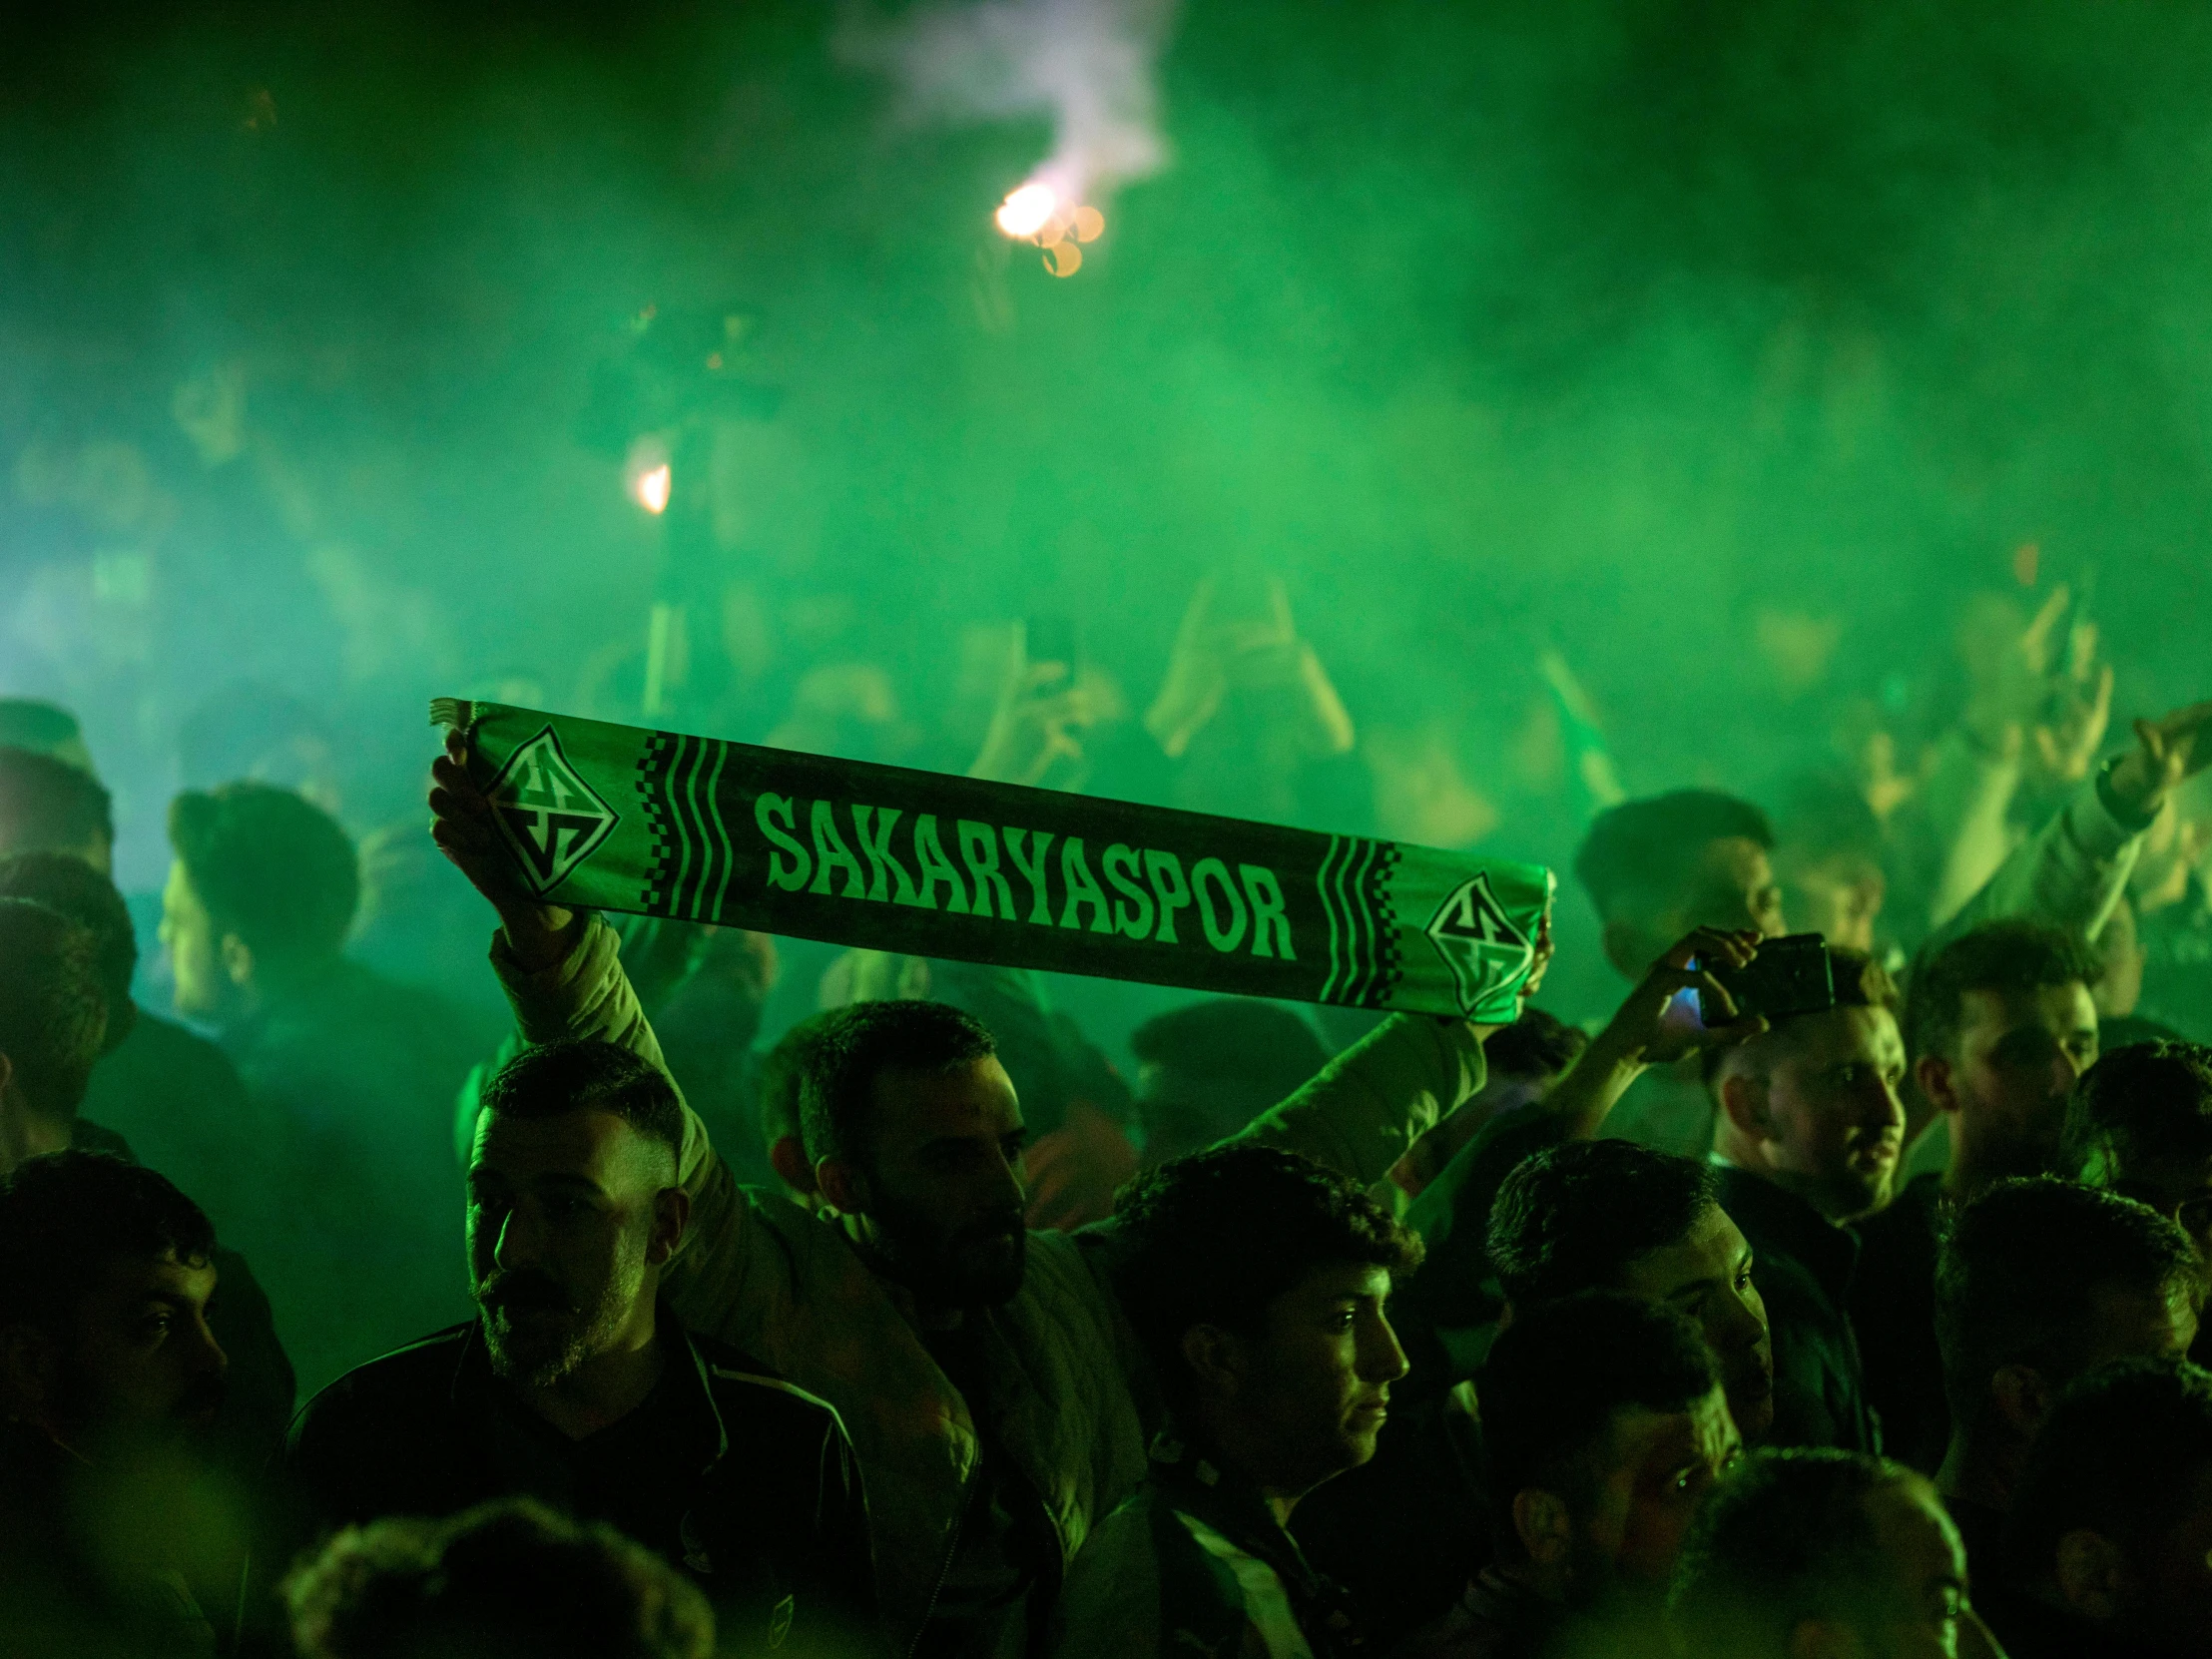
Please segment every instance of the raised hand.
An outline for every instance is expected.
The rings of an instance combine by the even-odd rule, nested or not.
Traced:
[[[444,754],[432,762],[428,804],[433,816],[431,834],[438,847],[499,913],[511,952],[526,970],[549,966],[566,954],[575,917],[568,908],[542,903],[523,886],[513,854],[500,836],[490,803],[467,769],[468,741],[459,731],[447,732]]]
[[[1056,762],[1079,762],[1084,754],[1080,735],[1099,715],[1092,694],[1073,678],[1072,665],[1028,660],[1025,624],[1015,623],[1007,673],[983,743],[968,776],[1029,787],[1042,783]]]
[[[1749,963],[1761,942],[1757,932],[1700,927],[1665,952],[1625,998],[1610,1021],[1592,1042],[1591,1053],[1612,1064],[1640,1066],[1669,1063],[1709,1048],[1732,1045],[1763,1033],[1769,1024],[1762,1016],[1737,1017],[1733,1000],[1709,968],[1716,963],[1739,968]],[[1700,1025],[1675,1001],[1683,991],[1695,989],[1729,1014],[1727,1022],[1711,1026]]]
[[[2112,794],[2139,818],[2152,818],[2163,808],[2170,792],[2212,764],[2212,700],[2173,711],[2155,721],[2137,720],[2133,726],[2138,745],[2116,763],[2107,781]]]

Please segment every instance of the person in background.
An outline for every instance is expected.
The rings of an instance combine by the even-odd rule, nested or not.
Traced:
[[[1713,1494],[1690,1531],[1671,1584],[1667,1620],[1678,1653],[1717,1659],[1945,1659],[1969,1655],[2003,1659],[1969,1600],[1965,1556],[1956,1531],[1925,1476],[1887,1459],[1828,1448],[1801,1448],[1760,1452]]]
[[[243,1493],[223,1482],[207,1445],[223,1405],[228,1361],[209,1318],[220,1281],[213,1230],[204,1214],[162,1176],[102,1154],[61,1150],[19,1163],[0,1182],[0,1649],[22,1654],[158,1654],[235,1652],[255,1523]]]
[[[237,784],[176,797],[169,818],[174,859],[165,893],[162,935],[170,956],[179,1011],[216,1027],[259,1115],[273,1126],[276,1202],[250,1218],[243,1244],[262,1263],[303,1385],[310,1389],[371,1355],[465,1309],[467,1294],[449,1222],[458,1209],[459,1179],[445,1150],[451,1100],[477,1049],[467,1025],[436,997],[381,978],[342,953],[360,891],[353,845],[335,821],[299,796],[263,785]]]
[[[1573,870],[1599,914],[1605,957],[1623,978],[1640,984],[1671,947],[1695,929],[1775,937],[1785,932],[1782,892],[1769,859],[1775,836],[1766,815],[1749,803],[1714,791],[1684,790],[1624,803],[1601,814],[1592,824],[1574,859]],[[1703,1157],[1711,1147],[1713,1105],[1697,1081],[1696,1068],[1677,1065],[1644,1069],[1613,1115],[1613,1133],[1680,1155]]]
[[[1479,1382],[1495,1556],[1472,1579],[1459,1603],[1400,1650],[1405,1659],[1531,1659],[1554,1652],[1613,1653],[1652,1645],[1664,1590],[1692,1517],[1743,1452],[1713,1358],[1693,1325],[1675,1311],[1642,1298],[1609,1292],[1587,1292],[1530,1309],[1499,1335]]]
[[[1406,1369],[1384,1311],[1394,1281],[1419,1264],[1419,1243],[1347,1179],[1292,1153],[1241,1145],[1160,1165],[1124,1193],[1111,1252],[1113,1284],[1159,1378],[1169,1416],[1153,1440],[1145,1482],[1092,1532],[1070,1567],[1046,1649],[1055,1659],[1288,1650],[1294,1634],[1317,1659],[1363,1650],[1358,1614],[1307,1562],[1287,1526],[1297,1504],[1325,1482],[1371,1458],[1388,1413],[1390,1387]]]
[[[1808,774],[1792,780],[1784,789],[1775,822],[1777,842],[1772,855],[1787,909],[1802,929],[1821,933],[1832,944],[1881,956],[1875,931],[1887,893],[1883,826],[1857,782],[1834,774]]]
[[[1931,1103],[1948,1128],[1949,1162],[1943,1172],[1914,1175],[1885,1211],[1860,1225],[1863,1249],[1853,1308],[1872,1403],[1882,1416],[1888,1453],[1933,1475],[1951,1439],[1934,1308],[1936,1252],[1942,1218],[1999,1179],[2038,1175],[2056,1167],[2068,1093],[2097,1057],[2100,1032],[2090,990],[2097,968],[2089,948],[2063,930],[2028,920],[1990,922],[1941,944],[1918,965],[1905,1014],[1918,1097]]]
[[[1142,1160],[1148,1169],[1196,1153],[1237,1135],[1266,1110],[1292,1093],[1326,1063],[1329,1054],[1310,1022],[1284,1004],[1244,998],[1213,998],[1184,1005],[1148,1019],[1132,1033],[1129,1046],[1138,1063],[1134,1110],[1142,1138]]]
[[[1707,1050],[1708,1084],[1719,1109],[1713,1156],[1720,1162],[1721,1204],[1757,1254],[1756,1278],[1768,1315],[1775,1371],[1775,1443],[1878,1450],[1878,1425],[1865,1397],[1861,1357],[1849,1313],[1861,1247],[1849,1224],[1885,1205],[1901,1159],[1905,1116],[1898,1092],[1906,1071],[1894,983],[1870,956],[1831,950],[1835,1006],[1779,1018],[1771,1029],[1739,1044]]]
[[[126,903],[109,878],[75,855],[35,851],[0,860],[0,897],[28,899],[58,912],[92,931],[108,1014],[105,1044],[80,1107],[80,1115],[127,1139],[137,1156],[192,1193],[226,1238],[250,1229],[250,1218],[272,1198],[265,1161],[270,1147],[266,1127],[257,1123],[236,1068],[217,1045],[178,1022],[148,1011],[130,997],[139,952]]]
[[[466,1234],[477,1320],[417,1341],[346,1375],[311,1399],[293,1428],[285,1466],[314,1523],[326,1529],[393,1514],[445,1516],[493,1498],[527,1493],[612,1524],[698,1577],[728,1640],[826,1655],[872,1643],[873,1607],[864,1505],[837,1413],[741,1353],[685,1330],[659,1298],[666,1267],[682,1244],[690,1202],[677,1180],[684,1111],[665,1072],[622,1049],[604,1043],[560,1043],[524,1049],[487,1086],[470,1168]]]
[[[480,1506],[445,1520],[394,1517],[343,1531],[289,1574],[283,1591],[298,1659],[708,1659],[717,1651],[715,1619],[705,1597],[675,1570],[608,1524],[574,1521],[531,1499],[509,1499]]]
[[[657,1022],[666,1022],[671,1063],[695,1081],[694,1105],[720,1144],[730,1146],[736,1167],[747,1181],[760,1185],[779,1172],[754,1155],[758,1078],[754,1047],[767,1001],[779,980],[782,964],[773,938],[760,932],[632,915],[615,918],[624,960],[641,997]],[[510,1026],[489,1058],[472,1066],[456,1097],[453,1129],[456,1155],[462,1168],[468,1162],[485,1084],[525,1046]]]
[[[2075,1379],[2114,1359],[2181,1357],[2195,1337],[2204,1298],[2188,1240],[2174,1224],[2139,1203],[2050,1177],[1999,1182],[1954,1214],[1938,1258],[1935,1316],[1953,1428],[1937,1482],[1978,1573],[1992,1564],[1998,1535],[2029,1448],[2059,1391]]]
[[[0,746],[0,857],[27,852],[57,852],[77,856],[105,875],[111,869],[114,835],[112,806],[108,791],[87,771],[52,755]]]
[[[2191,1659],[2212,1650],[2212,1376],[2187,1362],[2122,1361],[2081,1378],[2052,1407],[2019,1480],[2003,1540],[2001,1593],[1984,1594],[1991,1624],[2014,1659]]]
[[[2154,1041],[2105,1052],[2081,1078],[2068,1099],[2059,1173],[2144,1203],[2181,1227],[2195,1249],[2200,1282],[2212,1291],[2212,1047],[2183,1041]],[[2195,1356],[2201,1360],[2206,1346],[2201,1336]]]

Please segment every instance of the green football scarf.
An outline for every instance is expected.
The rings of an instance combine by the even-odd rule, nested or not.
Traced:
[[[550,902],[748,928],[887,951],[1142,981],[1215,992],[1510,1021],[1554,883],[1547,868],[1373,839],[1336,835],[577,719],[491,704],[438,699],[431,719],[470,738],[472,765],[527,886]]]

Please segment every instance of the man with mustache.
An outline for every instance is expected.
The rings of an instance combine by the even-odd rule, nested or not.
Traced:
[[[1878,963],[1860,951],[1831,950],[1835,1006],[1778,1018],[1770,1030],[1739,1045],[1707,1051],[1708,1088],[1718,1107],[1714,1145],[1722,1207],[1757,1254],[1757,1285],[1764,1301],[1772,1344],[1775,1387],[1773,1443],[1878,1451],[1878,1426],[1865,1398],[1861,1359],[1847,1311],[1860,1248],[1849,1224],[1886,1204],[1900,1161],[1906,1116],[1897,1091],[1906,1071],[1893,982]]]
[[[881,1603],[898,1649],[920,1656],[1020,1653],[1047,1618],[1065,1568],[1093,1525],[1136,1489],[1145,1473],[1153,1382],[1095,1255],[1111,1232],[1022,1234],[1022,1106],[987,1033],[970,1017],[938,1003],[852,1004],[824,1030],[802,1090],[803,1129],[824,1207],[811,1215],[778,1195],[743,1191],[688,1118],[684,1172],[696,1237],[671,1285],[673,1306],[691,1322],[746,1348],[836,1405],[852,1435],[866,1481]],[[527,1040],[602,1037],[659,1064],[660,1046],[622,970],[610,928],[594,918],[544,904],[522,888],[457,735],[432,770],[437,842],[501,914],[492,956]],[[1484,1025],[1396,1015],[1245,1132],[1310,1155],[1365,1187],[1380,1182],[1418,1137],[1482,1086]]]
[[[1294,1153],[1234,1144],[1165,1164],[1123,1192],[1110,1257],[1122,1304],[1153,1362],[1170,1415],[1152,1444],[1145,1483],[1094,1531],[1070,1568],[1048,1651],[1056,1659],[1117,1659],[1196,1652],[1283,1652],[1280,1635],[1294,1629],[1320,1659],[1358,1648],[1357,1614],[1306,1561],[1286,1526],[1298,1501],[1329,1479],[1373,1458],[1393,1383],[1407,1368],[1384,1313],[1393,1280],[1418,1265],[1419,1242],[1351,1182]]]
[[[63,1150],[27,1159],[0,1181],[0,1642],[7,1652],[211,1653],[228,1648],[203,1605],[221,1619],[239,1606],[248,1519],[213,1479],[203,1444],[222,1406],[228,1361],[208,1322],[219,1279],[213,1229],[202,1212],[162,1176],[107,1155]],[[195,1596],[216,1577],[225,1601]]]
[[[796,1653],[869,1651],[873,1612],[861,1494],[835,1411],[732,1348],[686,1330],[660,1298],[663,1277],[692,1213],[676,1175],[685,1118],[673,1085],[657,1067],[613,1045],[578,1042],[527,1048],[485,1086],[468,1172],[467,1259],[480,1317],[350,1372],[312,1399],[293,1428],[287,1466],[313,1518],[327,1528],[394,1514],[444,1516],[499,1496],[530,1495],[617,1527],[691,1574],[715,1604],[725,1636],[747,1648],[777,1646]]]

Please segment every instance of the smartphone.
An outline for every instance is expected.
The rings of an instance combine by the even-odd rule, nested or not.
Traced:
[[[1734,999],[1737,1017],[1763,1015],[1773,1022],[1792,1015],[1823,1010],[1836,1006],[1833,973],[1826,937],[1818,933],[1800,933],[1762,941],[1751,961],[1741,968],[1712,965],[1709,970]],[[1708,1003],[1707,993],[1699,991],[1699,1020],[1708,1027],[1728,1023],[1730,1016],[1722,1009]]]
[[[1055,664],[1062,665],[1071,679],[1076,675],[1079,665],[1076,624],[1070,616],[1048,614],[1029,617],[1025,626],[1026,659],[1030,665]]]

